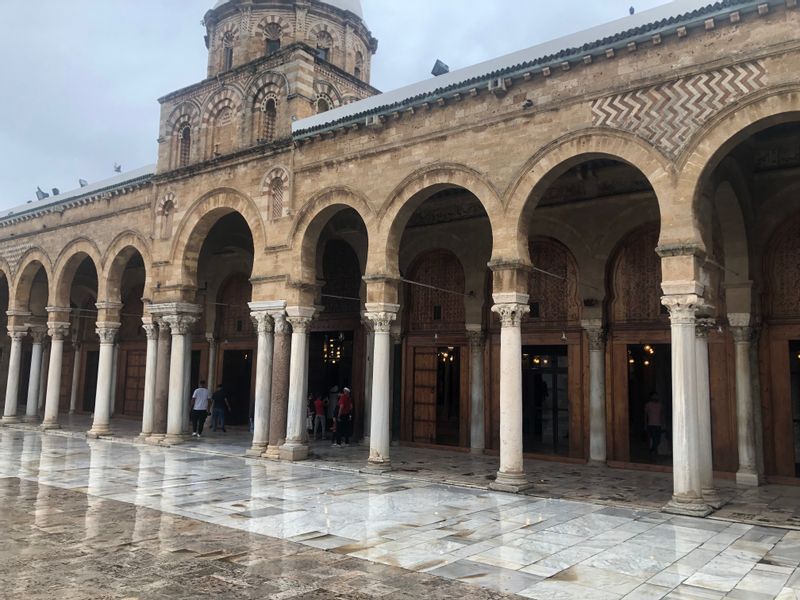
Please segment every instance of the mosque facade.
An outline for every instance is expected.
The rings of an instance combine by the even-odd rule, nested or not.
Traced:
[[[203,81],[162,97],[156,164],[0,214],[0,308],[8,334],[0,349],[5,424],[28,420],[55,429],[68,413],[92,413],[91,437],[112,435],[117,417],[140,419],[142,442],[171,445],[187,440],[189,390],[201,380],[226,387],[235,423],[254,423],[250,456],[294,461],[307,458],[306,397],[352,390],[357,437],[370,447],[369,470],[390,470],[393,443],[498,456],[497,490],[518,491],[529,486],[522,457],[674,472],[674,495],[667,511],[706,515],[717,505],[714,476],[753,486],[766,481],[796,483],[800,474],[800,17],[796,0],[683,0],[384,94],[370,86],[371,60],[378,47],[356,0],[221,0],[204,17],[209,68]]]

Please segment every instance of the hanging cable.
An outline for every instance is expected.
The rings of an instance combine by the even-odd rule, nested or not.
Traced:
[[[404,283],[432,290],[468,298],[474,298],[475,296],[474,292],[467,293],[463,293],[434,286],[406,279],[401,277],[400,280]]]

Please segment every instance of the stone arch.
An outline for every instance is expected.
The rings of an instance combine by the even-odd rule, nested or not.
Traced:
[[[13,283],[9,283],[9,309],[27,312],[29,306],[34,279],[41,268],[44,272],[48,286],[48,296],[53,278],[53,269],[51,261],[45,251],[37,246],[26,251],[17,263],[17,267],[14,276]]]
[[[373,210],[366,199],[353,190],[343,187],[325,189],[313,196],[297,214],[289,236],[289,243],[293,251],[292,270],[291,276],[298,281],[311,284],[316,282],[316,255],[317,245],[324,227],[336,213],[349,208],[357,212],[369,233],[375,227],[376,217]]]
[[[549,272],[534,271],[530,274],[528,286],[529,301],[531,308],[528,324],[542,326],[551,326],[580,321],[582,304],[579,292],[579,283],[581,276],[577,259],[569,247],[551,235],[537,235],[529,237],[529,247],[532,258],[536,256],[539,260],[533,260],[534,264],[540,264]]]
[[[501,226],[504,213],[500,197],[493,185],[483,175],[468,167],[456,164],[441,164],[421,169],[411,174],[393,190],[378,212],[379,225],[374,242],[370,244],[367,274],[399,275],[398,260],[401,238],[406,225],[416,209],[427,199],[436,193],[448,188],[462,188],[474,195],[482,205],[489,219],[493,236],[493,259],[497,254],[497,245],[494,243]]]
[[[180,124],[187,123],[196,128],[199,124],[199,118],[201,111],[199,105],[192,101],[184,101],[172,110],[165,123],[165,130],[161,133],[164,135],[173,135]]]
[[[291,214],[291,198],[290,179],[288,170],[282,166],[276,166],[267,172],[261,182],[260,189],[262,196],[267,199],[268,213],[268,220],[275,220]]]
[[[342,96],[338,89],[331,82],[320,80],[315,80],[313,86],[315,94],[315,101],[317,101],[321,98],[326,100],[329,104],[331,109],[338,107],[342,104]]]
[[[595,129],[587,129],[567,135],[552,142],[541,149],[526,163],[506,194],[506,207],[509,221],[516,224],[514,247],[505,249],[514,258],[529,261],[527,247],[528,227],[538,202],[551,184],[572,166],[593,158],[607,158],[625,163],[639,170],[651,185],[658,201],[661,214],[666,210],[671,194],[672,168],[667,159],[650,145],[632,134]]]
[[[240,137],[241,121],[240,116],[243,97],[243,93],[235,86],[229,85],[209,98],[204,107],[201,126],[205,133],[205,157],[210,159],[215,152],[217,144],[225,144],[224,148],[220,148],[221,154],[234,150]],[[231,128],[230,139],[226,140],[221,128]]]
[[[768,319],[781,318],[796,318],[800,311],[800,300],[797,293],[797,278],[800,273],[800,230],[800,212],[796,211],[793,215],[774,230],[769,240],[763,262],[763,269],[765,277],[764,303],[765,315]]]
[[[595,244],[578,228],[563,219],[549,216],[538,216],[529,231],[529,239],[542,238],[547,238],[560,245],[569,253],[576,266],[578,291],[582,298],[602,296],[602,286],[604,282],[602,273],[605,266],[605,260],[598,260],[598,251]]]
[[[343,51],[343,45],[339,32],[332,28],[326,22],[319,22],[308,30],[307,39],[316,47],[321,37],[329,36],[331,41],[330,49],[330,53],[327,61],[333,63],[337,60],[339,53]]]
[[[258,260],[259,253],[263,253],[266,246],[266,231],[260,212],[253,200],[244,194],[231,188],[219,188],[202,196],[188,209],[176,231],[171,253],[173,263],[179,264],[178,282],[182,287],[196,288],[196,279],[199,255],[204,241],[210,230],[221,217],[234,212],[239,213],[248,224],[252,236],[255,256],[252,277],[260,276],[257,270],[263,261]]]
[[[100,275],[102,271],[102,256],[96,244],[87,238],[79,238],[69,243],[61,252],[55,261],[54,274],[54,283],[51,290],[51,305],[58,307],[70,307],[70,291],[75,274],[78,268],[87,257],[93,262],[98,278],[98,286],[100,279]]]
[[[264,17],[258,24],[255,29],[255,35],[260,40],[266,40],[270,28],[275,26],[279,27],[281,32],[280,37],[281,41],[292,36],[291,31],[288,23],[278,15],[271,14]]]
[[[607,268],[607,322],[611,324],[630,323],[667,323],[660,300],[662,275],[661,268],[661,261],[655,251],[659,234],[659,223],[652,222],[631,229],[619,240],[614,250],[609,256]]]
[[[130,230],[121,233],[114,239],[106,251],[104,258],[102,272],[99,276],[98,287],[98,298],[106,301],[121,302],[120,292],[122,285],[122,279],[125,268],[132,257],[137,253],[141,256],[145,266],[145,297],[150,292],[152,283],[151,255],[148,243],[140,233]]]
[[[728,153],[743,140],[756,133],[773,126],[793,121],[800,121],[800,87],[794,85],[755,94],[751,97],[733,104],[726,110],[717,115],[696,132],[677,162],[679,175],[673,204],[670,208],[669,216],[678,215],[682,211],[689,218],[696,213],[697,203],[701,201],[704,183],[710,175]],[[666,235],[662,229],[662,239]],[[662,213],[666,219],[668,213]]]
[[[196,153],[197,142],[200,120],[200,108],[195,102],[185,101],[175,108],[165,122],[164,129],[161,133],[162,137],[168,139],[170,151],[169,160],[171,168],[181,167],[183,162],[190,162]],[[186,155],[182,161],[182,138],[188,126],[189,138],[184,143],[188,145]]]

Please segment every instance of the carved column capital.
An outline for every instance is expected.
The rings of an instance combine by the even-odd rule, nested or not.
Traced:
[[[12,341],[12,342],[21,342],[28,334],[28,328],[20,326],[12,326],[8,328],[8,334]]]
[[[47,335],[47,325],[32,325],[30,328],[30,335],[34,344],[42,344],[45,342]]]
[[[164,321],[169,325],[172,335],[186,335],[190,333],[193,326],[197,319],[197,316],[193,314],[174,314],[163,316]]]
[[[702,298],[694,294],[678,294],[663,296],[661,302],[668,309],[670,316],[670,320],[672,324],[677,324],[694,325],[696,322],[696,314],[702,305],[703,307]]]
[[[285,312],[281,311],[274,312],[271,312],[270,315],[273,321],[273,327],[275,335],[287,335],[291,334],[291,326],[287,319]]]
[[[381,312],[369,312],[365,314],[366,318],[371,322],[375,333],[391,333],[392,324],[397,315],[396,312],[383,311]]]
[[[251,311],[251,318],[256,328],[258,334],[265,334],[273,332],[273,320],[267,311]]]
[[[479,329],[468,329],[466,333],[469,345],[471,350],[475,351],[479,351],[483,349],[485,342],[485,335],[483,331]]]
[[[714,329],[717,325],[715,319],[711,318],[707,318],[703,317],[696,320],[696,326],[695,333],[697,338],[707,339],[710,331]]]
[[[493,306],[491,310],[498,314],[503,328],[510,327],[520,328],[522,319],[530,310],[529,304],[515,303],[498,303]]]
[[[207,333],[205,337],[210,347],[214,347],[218,344],[217,340],[213,334],[211,333]]]
[[[142,327],[148,340],[156,340],[158,337],[158,327],[156,323],[152,322],[143,323]]]
[[[70,333],[70,322],[49,322],[48,325],[48,333],[51,339],[57,341],[63,341]]]
[[[101,344],[113,344],[117,334],[121,325],[119,322],[96,322],[96,332],[99,338]]]
[[[286,321],[291,325],[293,333],[303,334],[307,334],[311,323],[313,319],[311,316],[287,316]]]

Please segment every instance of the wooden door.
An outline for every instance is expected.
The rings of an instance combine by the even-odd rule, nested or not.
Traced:
[[[123,414],[130,416],[141,416],[143,409],[146,355],[146,351],[136,350],[130,350],[126,352],[126,357],[124,373],[123,408]]]
[[[413,429],[412,438],[414,442],[429,443],[436,443],[436,393],[437,371],[437,353],[436,348],[414,348],[413,373]]]

